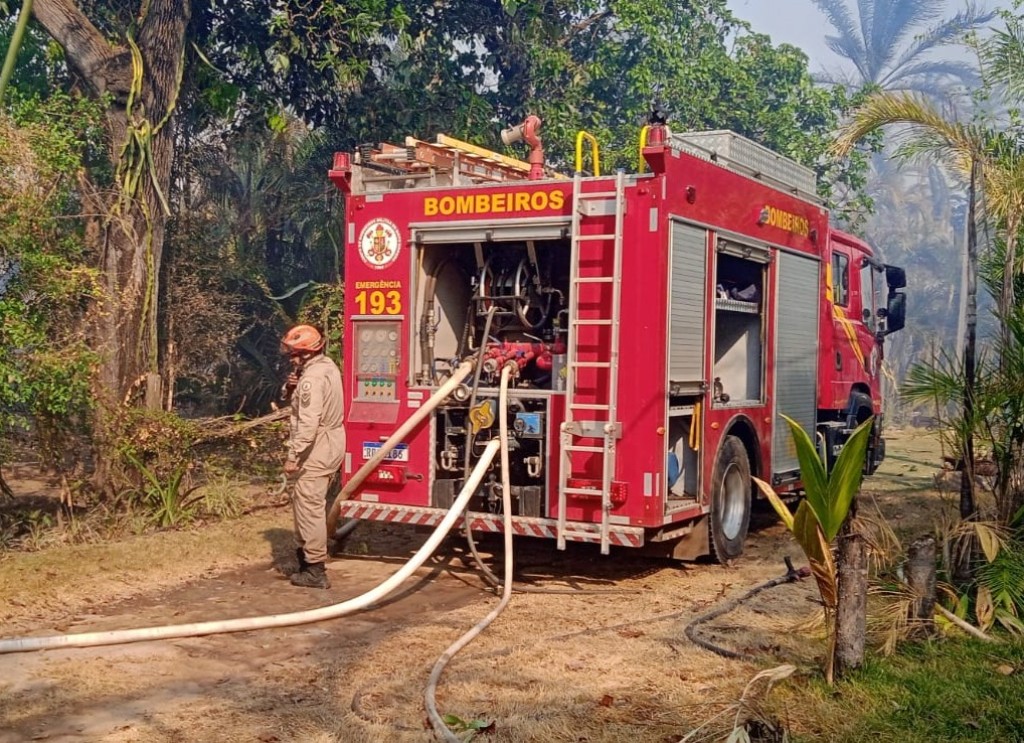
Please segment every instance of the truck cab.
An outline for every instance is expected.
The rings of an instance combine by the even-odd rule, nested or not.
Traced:
[[[884,443],[881,434],[884,338],[904,326],[905,295],[898,291],[906,285],[902,269],[882,263],[867,243],[840,230],[832,230],[829,241],[826,289],[822,298],[822,362],[819,367],[819,443],[827,454],[826,461],[831,465],[850,431],[873,414],[876,418],[875,434],[870,446],[867,468],[872,473],[884,457]]]

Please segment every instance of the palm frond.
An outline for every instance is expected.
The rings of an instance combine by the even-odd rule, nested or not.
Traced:
[[[1024,67],[1024,22],[1018,18],[1008,18],[1004,29],[994,30],[991,38],[981,47],[981,56],[995,82],[1005,85],[1009,94],[1017,100],[1024,98],[1024,76],[1020,72]]]
[[[1001,550],[997,558],[979,567],[976,576],[979,587],[986,589],[991,597],[993,608],[1001,608],[1017,616],[1024,614],[1024,550],[1018,545]]]
[[[846,58],[857,67],[864,79],[869,79],[869,72],[865,64],[866,56],[864,37],[858,29],[850,12],[843,0],[814,0],[815,4],[827,18],[830,25],[838,32],[838,36],[826,38],[826,42],[833,51]]]
[[[908,65],[928,52],[938,47],[962,41],[965,33],[991,21],[995,16],[995,11],[982,11],[973,1],[954,16],[935,25],[916,37],[895,62],[892,67],[893,73],[897,78],[916,73],[909,72]],[[969,65],[963,65],[975,79],[978,73],[975,68]],[[962,82],[969,82],[966,77]]]
[[[971,162],[981,156],[982,144],[978,132],[971,127],[948,119],[922,96],[911,93],[894,93],[881,92],[870,95],[853,113],[851,121],[841,129],[832,149],[834,155],[845,157],[860,140],[877,129],[894,124],[904,125],[897,138],[903,143],[902,152],[904,156],[927,154],[948,165],[958,173],[969,172]]]
[[[969,63],[952,60],[923,60],[909,63],[899,67],[893,66],[890,71],[878,81],[881,86],[892,89],[911,90],[919,92],[927,85],[934,85],[948,96],[950,79],[960,83],[966,87],[973,87],[978,84],[979,76],[977,69]]]

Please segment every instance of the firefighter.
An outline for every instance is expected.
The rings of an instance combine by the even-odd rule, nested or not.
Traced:
[[[343,387],[339,368],[324,352],[325,339],[320,331],[310,325],[297,325],[288,331],[282,339],[281,351],[290,357],[292,371],[282,391],[284,398],[290,400],[290,435],[284,473],[293,482],[292,503],[297,546],[298,570],[290,574],[290,582],[297,586],[325,589],[331,587],[325,569],[327,555],[326,498],[331,476],[338,471],[344,455],[345,445]]]

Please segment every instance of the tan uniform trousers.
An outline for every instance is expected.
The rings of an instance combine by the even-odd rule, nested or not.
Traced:
[[[306,562],[312,564],[325,562],[327,558],[327,536],[325,514],[327,505],[326,498],[331,475],[310,475],[304,473],[295,481],[291,500],[295,527],[297,547],[303,549]]]

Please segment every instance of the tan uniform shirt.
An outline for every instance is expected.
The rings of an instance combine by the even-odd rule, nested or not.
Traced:
[[[305,475],[328,475],[338,470],[344,456],[345,446],[343,389],[340,371],[335,363],[326,355],[319,355],[310,360],[305,366],[291,400],[290,436],[288,459],[300,463]]]

